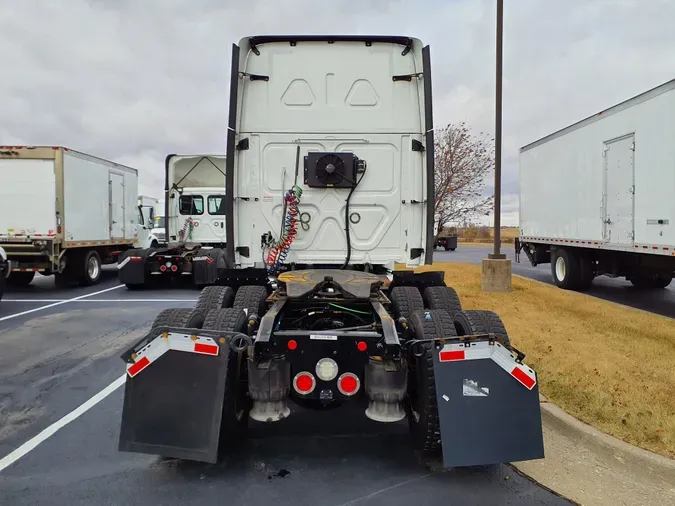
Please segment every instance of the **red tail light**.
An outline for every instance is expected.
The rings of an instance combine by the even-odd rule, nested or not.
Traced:
[[[165,265],[161,265],[159,268],[161,272],[165,272],[167,269]]]
[[[292,351],[293,350],[297,349],[297,342],[294,340],[289,340],[287,344],[288,349]]]
[[[353,395],[357,393],[360,387],[360,382],[359,377],[352,373],[344,373],[339,377],[337,382],[338,390],[344,395],[349,396]]]
[[[299,372],[295,377],[293,381],[293,385],[295,390],[299,393],[303,395],[307,395],[313,391],[316,385],[316,381],[314,377],[311,373],[307,372]]]
[[[175,265],[174,264],[171,268],[172,273],[173,272],[176,272],[178,269],[179,268]]]

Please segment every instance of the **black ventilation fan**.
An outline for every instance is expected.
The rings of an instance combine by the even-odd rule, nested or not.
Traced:
[[[350,188],[354,186],[356,174],[356,157],[351,153],[324,153],[310,152],[304,159],[305,164],[304,168],[305,176],[304,181],[307,186],[312,187],[324,188],[328,187],[341,188]]]

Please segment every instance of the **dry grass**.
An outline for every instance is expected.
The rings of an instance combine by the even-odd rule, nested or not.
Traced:
[[[620,306],[585,295],[566,291],[534,281],[513,277],[513,290],[510,294],[484,293],[481,289],[481,270],[479,266],[456,263],[437,263],[419,270],[445,270],[447,284],[458,290],[464,309],[486,309],[496,311],[502,318],[514,345],[527,355],[525,362],[538,372],[541,392],[553,402],[577,418],[627,442],[670,457],[675,457],[675,320]]]

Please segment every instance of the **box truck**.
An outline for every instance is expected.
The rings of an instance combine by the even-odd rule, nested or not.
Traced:
[[[141,243],[143,231],[142,218],[137,202],[137,170],[132,168],[63,147],[0,146],[0,245],[4,249],[9,265],[9,274],[5,282],[10,285],[28,285],[37,273],[44,275],[55,275],[57,282],[78,282],[83,285],[98,284],[102,264],[116,263],[119,253]]]
[[[586,290],[596,276],[624,277],[636,287],[643,289],[661,289],[670,285],[675,269],[675,79],[578,122],[521,148],[519,160],[520,198],[520,235],[521,247],[533,265],[550,263],[553,280],[560,288]]]
[[[197,286],[203,286],[215,283],[218,277],[218,270],[225,268],[225,156],[221,155],[192,154],[186,155],[170,154],[165,159],[164,239],[153,247],[144,247],[130,250],[120,257],[118,265],[120,281],[130,289],[140,288],[158,281],[174,279],[183,279]]]

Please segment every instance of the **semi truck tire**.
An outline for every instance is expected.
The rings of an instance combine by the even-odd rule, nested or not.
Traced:
[[[423,297],[425,308],[432,309],[442,309],[447,311],[452,316],[456,313],[462,310],[461,302],[457,293],[453,288],[446,286],[432,286],[426,288],[423,294]]]
[[[36,272],[30,271],[22,272],[16,271],[15,272],[11,272],[7,278],[7,285],[14,286],[26,286],[30,284],[34,278]]]
[[[424,310],[424,301],[418,288],[410,286],[398,286],[400,287],[395,287],[391,290],[390,299],[392,303],[393,314],[396,318],[403,317],[407,319],[416,311]]]
[[[266,311],[266,300],[268,296],[267,290],[264,286],[254,285],[244,285],[239,288],[236,293],[232,307],[238,311],[245,311],[247,315],[257,314],[261,318]]]
[[[100,279],[102,263],[100,256],[96,250],[90,250],[69,260],[78,262],[79,272],[77,278],[80,285],[85,286],[97,285]]]
[[[219,446],[219,454],[223,454],[239,445],[246,435],[251,404],[247,394],[247,382],[248,376],[246,356],[243,352],[235,352],[229,349],[228,365],[225,383],[225,390],[221,423]],[[232,308],[218,308],[208,312],[202,328],[208,330],[214,330],[226,332],[246,332],[247,318],[243,311]]]
[[[436,392],[433,359],[433,345],[429,342],[415,344],[409,355],[409,368],[408,395],[409,399],[408,412],[408,420],[414,448],[423,457],[437,456],[441,450],[441,437]],[[409,318],[410,323],[417,339],[432,339],[446,337],[453,337],[457,335],[452,317],[444,310],[414,311]]]
[[[481,334],[493,334],[502,341],[507,348],[510,348],[511,342],[505,327],[500,317],[494,311],[480,310],[464,310],[454,314],[454,325],[458,336],[474,335]]]
[[[232,307],[235,295],[234,290],[228,286],[208,286],[202,290],[196,304],[196,308],[206,313],[211,310],[223,308],[228,308]]]
[[[205,320],[204,314],[199,310],[187,308],[169,308],[161,311],[153,321],[152,328],[163,327],[197,328],[197,329],[201,329]]]

